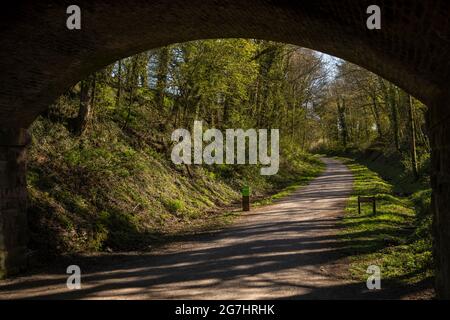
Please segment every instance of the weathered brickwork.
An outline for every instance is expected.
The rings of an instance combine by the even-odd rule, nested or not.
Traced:
[[[26,266],[27,224],[26,204],[27,200],[26,183],[26,146],[29,140],[26,130],[20,130],[0,129],[0,277],[18,272]]]
[[[436,289],[442,298],[450,299],[450,208],[449,210],[450,202],[450,108],[444,110],[443,106],[450,106],[450,96],[445,96],[438,101],[436,105],[430,106],[428,123],[429,129],[429,134],[432,146],[432,152],[431,156],[432,164],[432,168],[431,183],[433,191],[432,198],[433,225],[434,247],[434,254],[436,266]]]

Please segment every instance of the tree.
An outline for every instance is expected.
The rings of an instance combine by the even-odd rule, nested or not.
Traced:
[[[156,96],[156,103],[160,108],[164,108],[164,100],[166,92],[167,86],[167,81],[169,64],[170,56],[170,47],[164,47],[158,50],[158,69],[157,73]]]
[[[406,95],[406,101],[408,105],[408,116],[410,131],[409,129],[410,135],[411,157],[411,163],[414,176],[417,180],[419,178],[418,171],[417,159],[416,136],[415,119],[414,110],[413,99],[411,95],[407,94]]]
[[[95,97],[96,85],[96,75],[94,74],[86,80],[81,81],[80,85],[79,102],[79,107],[78,114],[74,121],[74,125],[73,130],[76,135],[80,136],[86,131],[88,124],[92,117],[92,113],[93,105]]]
[[[343,99],[338,99],[336,103],[337,105],[338,114],[339,126],[341,134],[342,140],[342,144],[345,149],[347,148],[348,138],[348,131],[345,114],[346,107],[345,106],[345,100]]]

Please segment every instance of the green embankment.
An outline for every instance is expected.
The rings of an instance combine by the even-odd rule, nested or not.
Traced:
[[[92,251],[108,251],[144,249],[182,235],[220,228],[233,220],[237,213],[231,210],[239,205],[241,186],[249,184],[252,189],[252,195],[257,199],[306,183],[321,172],[323,166],[318,158],[289,148],[284,148],[279,173],[272,177],[262,177],[257,166],[175,166],[170,160],[170,151],[157,149],[157,145],[147,138],[151,134],[137,125],[125,131],[116,121],[97,121],[81,139],[71,134],[62,122],[41,118],[32,127],[33,144],[31,148],[28,179],[30,198],[29,221],[31,232],[31,248],[48,255]],[[143,117],[142,126],[147,118]]]
[[[431,216],[429,212],[430,196],[431,192],[425,181],[415,181],[408,179],[398,167],[385,162],[380,162],[361,159],[357,161],[346,158],[338,158],[350,168],[354,175],[354,191],[347,206],[345,218],[341,221],[344,228],[341,234],[346,249],[351,257],[350,271],[353,278],[366,281],[367,275],[366,270],[369,265],[380,265],[383,280],[403,284],[413,284],[430,280],[433,276],[433,271],[431,229]],[[358,215],[357,196],[375,196],[377,200],[377,213],[373,214],[371,204],[362,204],[362,213]]]

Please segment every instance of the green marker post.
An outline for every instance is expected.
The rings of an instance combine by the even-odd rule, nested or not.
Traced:
[[[242,189],[242,205],[243,211],[250,211],[250,187],[248,186],[244,186]]]

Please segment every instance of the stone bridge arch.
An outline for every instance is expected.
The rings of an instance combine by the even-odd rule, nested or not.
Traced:
[[[2,10],[0,22],[0,261],[0,274],[17,272],[26,262],[26,216],[25,147],[28,141],[26,130],[36,117],[64,91],[90,73],[121,58],[150,49],[173,43],[199,39],[240,37],[273,40],[315,49],[355,63],[393,82],[429,106],[428,126],[432,145],[432,181],[437,277],[436,284],[440,297],[450,298],[450,214],[447,204],[450,200],[450,130],[447,125],[450,119],[450,3],[446,0],[340,0],[307,0],[299,1],[277,0],[152,0],[111,1],[107,0],[77,0],[82,12],[82,29],[70,31],[66,28],[66,8],[73,3],[63,0],[36,1],[21,0]],[[380,5],[382,12],[382,30],[368,30],[366,26],[366,8],[372,4]]]

